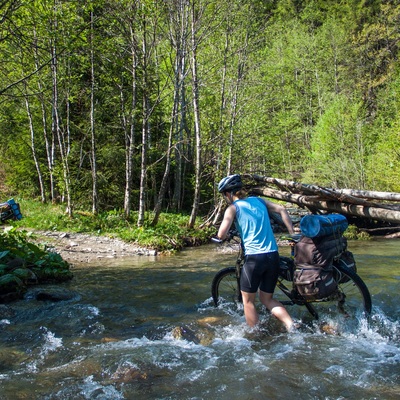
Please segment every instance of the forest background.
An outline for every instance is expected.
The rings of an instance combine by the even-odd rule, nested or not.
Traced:
[[[156,227],[163,212],[188,216],[187,227],[194,227],[196,219],[211,214],[219,200],[216,185],[223,176],[233,173],[257,174],[335,187],[400,192],[400,70],[398,62],[400,31],[400,2],[379,0],[106,0],[83,1],[79,0],[0,0],[0,193],[20,199],[30,199],[49,204],[61,204],[70,218],[78,211],[99,215],[103,213],[118,215],[140,227],[149,224]]]

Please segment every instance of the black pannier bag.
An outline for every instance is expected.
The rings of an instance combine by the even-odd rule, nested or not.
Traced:
[[[280,256],[280,261],[279,276],[288,281],[293,281],[293,275],[295,268],[293,259],[289,257]]]
[[[356,273],[357,271],[356,263],[354,257],[353,253],[347,250],[341,254],[339,258],[335,259],[333,263],[334,265],[338,265],[338,264]],[[343,277],[339,277],[339,283],[345,283],[349,281],[350,279],[346,276],[341,276]]]
[[[347,240],[344,236],[331,235],[327,236],[311,238],[303,236],[295,246],[294,260],[296,265],[305,264],[309,264],[313,266],[324,267],[322,268],[331,266],[335,258],[339,257],[347,248]]]
[[[293,280],[299,293],[307,300],[311,301],[325,298],[333,294],[337,289],[337,284],[334,278],[332,267],[328,267],[324,268],[307,264],[296,265],[296,269],[294,272],[294,278]]]

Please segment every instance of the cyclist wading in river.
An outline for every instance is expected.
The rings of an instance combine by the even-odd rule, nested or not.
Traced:
[[[240,175],[236,174],[223,178],[218,185],[218,191],[222,194],[229,205],[226,210],[218,232],[218,238],[224,241],[233,222],[240,233],[245,256],[245,261],[241,275],[240,284],[246,322],[251,328],[257,325],[259,318],[255,305],[257,290],[261,302],[271,313],[283,323],[288,331],[293,330],[293,321],[284,306],[272,297],[278,279],[279,263],[278,247],[274,237],[269,217],[268,211],[279,213],[290,234],[294,233],[292,222],[289,215],[283,206],[264,200],[258,197],[248,197],[244,190]]]

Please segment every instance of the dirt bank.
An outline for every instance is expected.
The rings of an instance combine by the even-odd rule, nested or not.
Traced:
[[[118,239],[108,237],[77,233],[71,233],[47,231],[34,231],[35,242],[45,245],[50,249],[58,253],[67,261],[74,265],[85,263],[91,263],[100,259],[139,256],[152,256],[156,255],[156,251],[142,248],[132,243],[128,243]]]

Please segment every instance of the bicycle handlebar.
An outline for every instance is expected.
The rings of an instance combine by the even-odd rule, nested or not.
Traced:
[[[212,237],[211,240],[212,242],[220,244],[226,241],[230,241],[236,236],[240,236],[239,232],[236,230],[230,230],[228,233],[226,238],[224,239],[220,239],[217,237]]]

